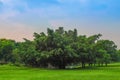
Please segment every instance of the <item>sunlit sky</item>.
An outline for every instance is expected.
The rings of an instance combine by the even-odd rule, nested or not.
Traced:
[[[108,39],[113,40],[120,48],[120,37],[119,39],[120,31],[120,0],[0,0],[0,38],[16,39],[14,40],[19,41],[20,41],[24,40],[22,38],[32,39],[33,38],[33,34],[34,32],[38,32],[39,33],[43,31],[46,32],[46,30],[48,27],[54,29],[58,28],[59,26],[63,26],[66,30],[70,29],[74,29],[74,28],[78,29],[78,33],[82,35],[91,35],[100,33],[104,36],[101,38],[106,39]]]

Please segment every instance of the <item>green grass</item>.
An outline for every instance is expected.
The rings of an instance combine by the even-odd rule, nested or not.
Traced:
[[[83,69],[67,70],[55,70],[45,69],[33,68],[19,67],[7,65],[1,65],[0,68],[0,80],[120,80],[120,63],[113,63],[115,64],[111,64],[107,67],[102,67],[91,69],[85,69],[81,70]]]

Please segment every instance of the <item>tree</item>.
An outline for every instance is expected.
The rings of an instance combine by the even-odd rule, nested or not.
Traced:
[[[89,37],[83,36],[85,35],[81,36],[78,36],[77,39],[76,45],[73,45],[77,47],[73,47],[76,51],[76,52],[79,56],[79,60],[78,58],[79,62],[81,62],[83,68],[86,66],[84,65],[88,63],[90,67],[91,65],[92,67],[93,62],[95,65],[96,60],[95,49],[95,45],[97,41],[101,35],[102,34],[97,34],[99,35],[94,35]]]
[[[112,61],[115,62],[119,62],[120,60],[120,50],[115,50],[117,51],[113,54],[112,55]]]
[[[24,38],[24,42],[18,42],[16,46],[16,49],[14,51],[15,57],[16,55],[18,59],[17,59],[19,63],[24,64],[28,66],[34,66],[34,67],[38,66],[36,59],[37,57],[38,52],[35,50],[35,47],[34,42]]]
[[[110,41],[110,40],[100,40],[96,43],[96,49],[97,51],[96,51],[96,55],[98,59],[103,60],[103,58],[108,59],[106,61],[104,60],[104,62],[101,62],[103,64],[105,62],[106,64],[111,61],[114,61],[114,58],[113,56],[116,53],[116,48],[118,47],[115,44],[113,41]],[[108,61],[109,60],[109,61]],[[107,61],[107,62],[106,62]]]
[[[111,58],[110,54],[105,53],[103,56],[103,61],[107,67],[108,62],[109,64],[111,60]]]
[[[45,52],[47,53],[44,53],[44,56],[46,55],[49,56],[45,59],[44,60],[49,62],[46,62],[52,65],[52,66],[57,67],[61,69],[63,69],[68,65],[72,63],[73,63],[74,57],[76,57],[76,54],[74,53],[74,49],[72,49],[70,43],[72,43],[73,39],[72,40],[73,36],[72,36],[74,31],[72,31],[72,30],[67,32],[67,35],[65,32],[63,28],[61,27],[55,31],[51,29],[48,28],[47,31],[47,35],[37,34],[33,34],[35,35],[35,39],[34,39],[36,43],[36,47],[37,51],[39,51],[40,54],[43,54],[44,51]]]
[[[41,67],[52,67],[61,69],[65,69],[67,67],[65,66],[76,65],[81,64],[82,68],[85,68],[87,63],[91,68],[94,63],[94,66],[97,62],[100,66],[101,65],[105,64],[107,66],[108,63],[113,62],[120,61],[120,50],[117,50],[117,47],[113,41],[107,40],[100,40],[101,34],[98,34],[86,37],[88,36],[84,35],[78,35],[77,30],[78,29],[70,30],[65,31],[63,27],[59,27],[59,28],[54,30],[49,28],[47,29],[47,33],[45,34],[44,32],[38,33],[34,33],[34,40],[32,40],[32,41],[25,38],[24,37],[24,42],[16,42],[13,40],[4,39],[0,39],[0,61],[5,63],[12,62],[13,64],[20,63],[18,64],[23,64],[28,66]]]
[[[96,60],[96,56],[95,49],[96,51],[95,45],[98,40],[99,42],[99,40],[102,35],[100,34],[96,34],[98,35],[93,35],[87,38],[87,44],[86,45],[88,46],[86,46],[88,54],[88,61],[87,59],[89,66],[92,66],[93,62],[95,66]]]
[[[15,41],[6,39],[0,39],[0,59],[2,63],[7,63],[11,61],[12,61],[12,56],[13,58],[12,54],[13,55],[12,53],[15,45]]]

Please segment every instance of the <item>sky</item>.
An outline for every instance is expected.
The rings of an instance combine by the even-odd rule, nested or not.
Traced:
[[[103,35],[102,38],[103,39],[108,39],[114,41],[118,46],[120,49],[120,37],[119,39],[120,31],[120,0],[0,0],[0,38],[15,39],[13,40],[19,41],[23,41],[23,38],[32,39],[33,39],[33,33],[36,32],[40,33],[41,32],[46,32],[46,29],[49,28],[55,29],[61,26],[65,28],[65,30],[77,28],[79,34],[82,35],[86,35],[88,36],[100,33]]]

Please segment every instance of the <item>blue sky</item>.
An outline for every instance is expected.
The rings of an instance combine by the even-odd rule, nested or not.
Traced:
[[[40,32],[45,31],[46,33],[46,29],[49,27],[54,29],[60,26],[63,26],[66,30],[76,28],[78,29],[78,33],[83,35],[84,34],[89,36],[90,35],[101,33],[104,36],[101,38],[113,40],[119,47],[120,45],[120,39],[119,37],[120,33],[119,28],[120,30],[120,0],[0,0],[0,38],[7,38],[14,39],[18,41],[22,41],[22,38],[26,38],[31,39],[33,38],[33,32]]]

